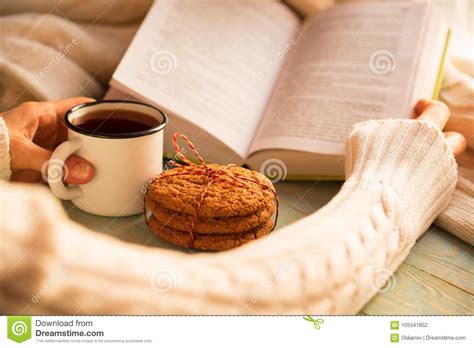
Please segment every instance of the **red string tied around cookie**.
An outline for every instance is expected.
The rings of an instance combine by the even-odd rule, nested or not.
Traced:
[[[269,191],[274,195],[276,202],[276,212],[275,221],[272,230],[275,228],[278,218],[279,202],[276,190],[271,186],[264,183],[260,182],[255,179],[245,177],[239,174],[230,173],[220,168],[211,168],[204,160],[199,153],[194,145],[186,135],[176,132],[173,136],[172,140],[178,159],[185,164],[182,164],[170,159],[169,163],[173,166],[187,168],[187,171],[173,174],[162,173],[156,177],[151,181],[150,185],[157,180],[166,177],[186,175],[206,175],[207,181],[202,190],[196,203],[191,223],[190,233],[191,247],[194,247],[194,234],[199,213],[207,193],[212,184],[218,182],[225,182],[238,187],[249,187],[252,183],[257,185],[263,189]],[[190,161],[183,153],[178,143],[178,138],[182,138],[201,164],[196,164]],[[145,221],[148,226],[148,221],[146,215],[146,201],[145,203]],[[224,167],[229,168],[236,164],[230,164]]]

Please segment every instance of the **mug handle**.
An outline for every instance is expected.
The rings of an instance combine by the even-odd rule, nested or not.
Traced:
[[[83,140],[80,138],[73,138],[75,139],[68,140],[59,145],[54,151],[49,162],[51,164],[55,164],[54,167],[52,165],[48,165],[48,183],[53,194],[57,197],[64,200],[71,200],[83,196],[83,191],[78,187],[66,187],[62,181],[64,170],[63,168],[65,160],[72,154],[78,150],[83,146]],[[56,171],[53,176],[53,170]]]

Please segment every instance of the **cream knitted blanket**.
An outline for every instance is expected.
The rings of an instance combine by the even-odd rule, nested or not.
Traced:
[[[178,252],[166,251],[157,252],[150,248],[132,245],[88,231],[83,227],[68,220],[58,201],[43,187],[32,188],[22,185],[2,184],[3,202],[0,212],[3,234],[1,247],[0,280],[0,309],[11,314],[28,304],[27,312],[34,313],[119,314],[178,314],[305,313],[348,314],[357,313],[404,259],[418,238],[449,203],[456,181],[456,165],[450,149],[444,142],[441,132],[426,122],[406,120],[367,121],[356,126],[348,143],[347,169],[352,174],[336,197],[321,210],[264,238],[230,251],[213,254],[184,255]],[[55,279],[54,284],[44,291],[48,279]],[[31,301],[32,294],[38,293],[39,301]]]
[[[40,2],[33,0],[24,0],[20,2],[0,1],[0,13],[5,15],[0,17],[0,112],[28,100],[52,100],[81,95],[100,98],[104,95],[110,78],[152,1],[148,0],[133,1],[125,0],[101,0],[83,3],[76,0],[45,0]],[[460,160],[462,179],[461,177],[451,205],[437,221],[439,225],[469,243],[474,245],[474,218],[470,215],[474,210],[474,98],[474,77],[473,61],[454,60],[445,70],[445,77],[441,97],[449,106],[453,116],[447,126],[447,130],[455,130],[464,134],[469,141],[469,149]],[[321,0],[320,7],[327,6],[331,1]],[[317,6],[302,10],[309,12],[319,10]],[[291,4],[305,3],[299,0],[291,0]],[[0,137],[0,148],[4,145]]]
[[[123,314],[192,313],[356,313],[376,292],[381,283],[372,281],[376,275],[388,277],[404,259],[416,240],[437,217],[440,225],[472,244],[474,240],[474,184],[467,179],[473,173],[469,153],[463,160],[471,169],[460,169],[465,178],[459,178],[456,191],[456,164],[439,131],[422,122],[402,120],[372,121],[357,125],[348,143],[347,170],[352,174],[336,197],[320,211],[267,237],[235,250],[218,254],[190,256],[127,244],[112,238],[98,235],[68,220],[58,201],[45,188],[1,183],[0,224],[2,239],[0,246],[0,308],[2,312],[15,313],[30,302],[29,313]],[[0,112],[24,101],[54,99],[83,95],[100,98],[112,73],[148,6],[150,1],[99,1],[78,6],[76,0],[64,0],[56,7],[49,1],[0,2],[0,14],[12,14],[0,18]],[[474,106],[472,102],[472,79],[449,65],[442,95],[457,117],[447,126],[462,131],[469,139],[472,152]],[[42,299],[31,304],[31,294],[45,288],[45,282],[66,267],[68,276],[58,278],[48,292],[39,295]],[[46,14],[17,14],[24,6]],[[167,283],[157,282],[164,273]]]

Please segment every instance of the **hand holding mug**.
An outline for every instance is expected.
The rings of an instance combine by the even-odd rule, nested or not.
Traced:
[[[48,182],[54,195],[65,200],[70,200],[79,208],[87,212],[103,216],[126,216],[142,213],[144,205],[144,189],[153,177],[162,172],[163,156],[163,131],[167,122],[167,117],[162,111],[150,105],[138,102],[115,100],[84,103],[73,107],[64,115],[64,121],[67,128],[67,140],[55,149],[51,157],[51,167],[48,171]],[[73,186],[65,186],[60,175],[49,175],[54,163],[55,171],[63,172],[63,163],[74,154],[86,159],[95,167],[95,176],[89,183]]]
[[[90,98],[79,97],[53,102],[28,102],[1,114],[8,129],[12,173],[12,180],[37,183],[42,178],[48,181],[53,193],[61,199],[72,200],[74,204],[84,211],[105,216],[125,216],[141,213],[143,208],[143,188],[151,178],[162,171],[163,139],[163,131],[167,121],[166,115],[161,111],[143,103],[123,101],[109,101],[97,102]]]
[[[0,114],[4,119],[9,134],[12,177],[13,181],[35,182],[40,181],[42,177],[46,179],[47,167],[53,150],[67,138],[67,129],[63,120],[65,113],[72,107],[79,104],[94,101],[93,99],[82,97],[78,97],[50,102],[27,102]],[[94,174],[94,168],[92,164],[83,158],[72,155],[65,161],[66,167],[64,181],[70,184],[84,184],[90,181]]]

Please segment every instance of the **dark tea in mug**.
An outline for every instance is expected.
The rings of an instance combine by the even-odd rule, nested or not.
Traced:
[[[143,132],[153,128],[159,125],[160,121],[146,114],[138,112],[126,110],[97,110],[89,113],[75,120],[74,125],[83,130],[92,134],[111,134],[109,135]]]

